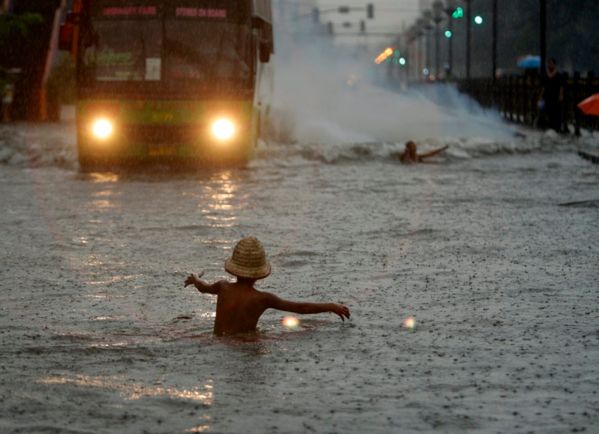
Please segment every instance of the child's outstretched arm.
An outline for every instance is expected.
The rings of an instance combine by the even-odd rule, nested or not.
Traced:
[[[447,145],[440,148],[430,151],[426,153],[420,154],[418,156],[420,161],[422,161],[422,159],[434,156],[442,152],[448,148],[449,146]]]
[[[191,273],[186,279],[184,283],[185,287],[189,285],[193,285],[197,288],[199,292],[213,294],[218,295],[222,287],[222,282],[220,281],[213,284],[209,284],[199,279],[204,273],[203,271],[198,275]]]
[[[350,318],[350,310],[345,306],[340,304],[330,303],[295,302],[282,299],[275,295],[270,293],[265,293],[267,308],[271,308],[284,311],[302,314],[311,314],[329,312],[337,314],[341,319]]]

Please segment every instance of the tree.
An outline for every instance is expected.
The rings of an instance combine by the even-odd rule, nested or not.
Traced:
[[[27,54],[24,49],[35,36],[35,30],[43,24],[43,19],[41,15],[34,13],[26,13],[19,15],[4,14],[0,16],[0,68],[21,67]]]

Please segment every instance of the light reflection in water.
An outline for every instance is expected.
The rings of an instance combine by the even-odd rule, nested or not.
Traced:
[[[118,174],[109,172],[107,173],[102,173],[97,172],[89,174],[91,181],[95,183],[113,183],[118,182],[119,178]]]
[[[72,385],[113,390],[118,392],[126,399],[133,400],[137,400],[144,397],[161,397],[166,396],[173,399],[180,399],[196,401],[208,406],[213,405],[213,390],[212,381],[210,380],[202,387],[196,387],[188,389],[181,389],[173,387],[155,386],[146,385],[141,383],[127,383],[123,378],[115,377],[95,377],[84,375],[77,375],[73,377],[59,376],[50,376],[40,379],[37,383],[48,385]]]
[[[210,429],[210,425],[206,424],[202,424],[185,430],[185,432],[198,433],[204,432]]]
[[[107,200],[96,200],[92,202],[93,207],[96,208],[101,209],[114,208],[114,204],[111,201]]]
[[[115,206],[114,202],[109,198],[115,194],[112,189],[114,184],[119,181],[119,175],[114,173],[91,173],[90,176],[92,182],[96,184],[109,184],[102,190],[93,193],[93,196],[103,198],[94,200],[91,203],[92,207],[96,209],[107,209],[114,208]]]
[[[211,183],[206,184],[204,188],[205,189],[204,196],[209,199],[203,202],[200,210],[206,220],[212,221],[210,226],[214,228],[228,228],[233,226],[238,217],[235,211],[239,208],[238,204],[232,202],[237,198],[238,185],[236,181],[232,179],[232,171],[223,171],[214,178]]]
[[[294,316],[287,316],[283,318],[282,323],[285,327],[292,329],[296,328],[299,326],[300,322],[298,318]]]

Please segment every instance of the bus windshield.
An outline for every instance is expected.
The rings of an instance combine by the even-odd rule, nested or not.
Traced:
[[[88,26],[82,36],[83,52],[82,61],[85,79],[89,82],[154,82],[167,86],[190,83],[196,86],[207,87],[223,86],[245,88],[251,85],[253,55],[251,27],[248,20],[242,20],[243,15],[236,2],[228,0],[205,0],[169,2],[168,6],[158,4],[154,5],[134,6],[130,2],[111,1],[97,2]]]

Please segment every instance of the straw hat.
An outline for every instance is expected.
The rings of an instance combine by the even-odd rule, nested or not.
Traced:
[[[259,279],[267,277],[271,271],[270,263],[266,259],[264,248],[258,239],[254,237],[246,237],[239,241],[235,247],[231,258],[225,262],[225,270],[230,273],[238,277],[254,279]]]

